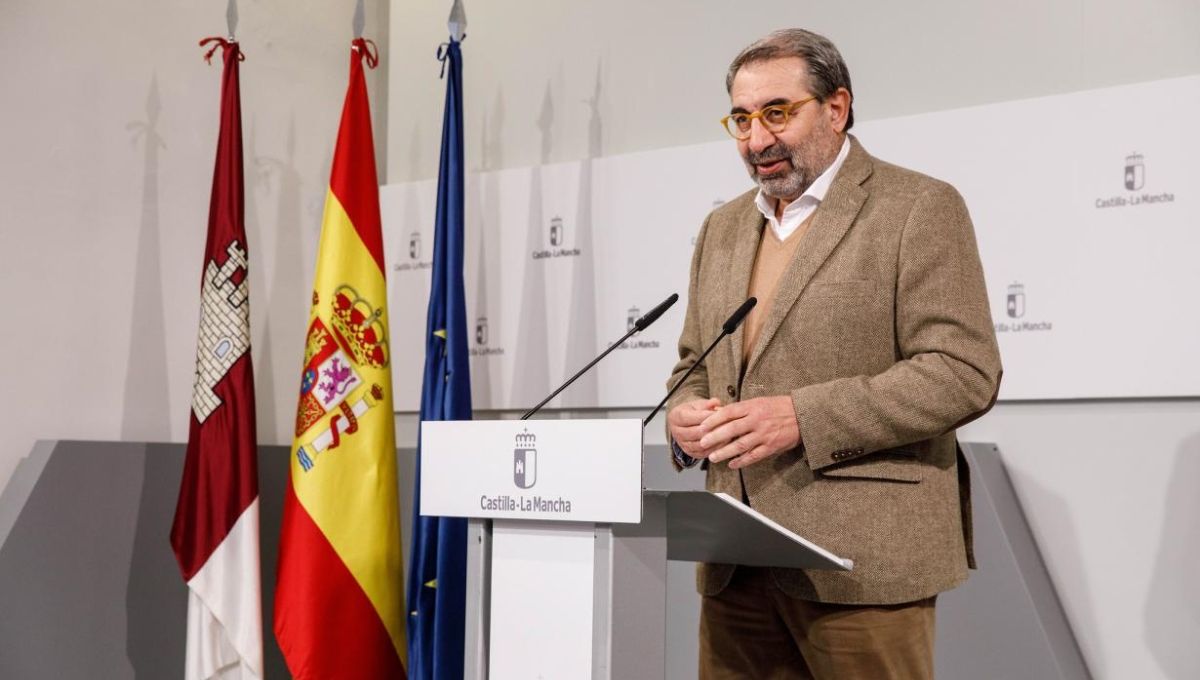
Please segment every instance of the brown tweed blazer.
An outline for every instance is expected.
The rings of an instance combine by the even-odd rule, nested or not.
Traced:
[[[801,435],[802,446],[736,472],[723,463],[708,466],[706,488],[740,498],[744,489],[751,506],[789,529],[855,562],[852,572],[776,569],[772,573],[783,591],[806,600],[852,604],[892,604],[918,600],[959,585],[973,565],[968,471],[956,443],[955,428],[987,411],[994,402],[1002,372],[973,227],[961,196],[948,184],[872,158],[852,136],[848,156],[779,284],[777,297],[747,364],[742,366],[742,328],[709,355],[669,404],[713,396],[726,403],[763,396],[791,394]],[[688,307],[671,386],[718,334],[722,322],[745,298],[764,222],[751,191],[711,212],[698,236],[692,263]],[[734,567],[707,563],[698,568],[698,590],[715,595],[729,583]]]

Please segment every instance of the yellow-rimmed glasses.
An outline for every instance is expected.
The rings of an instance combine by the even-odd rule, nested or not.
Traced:
[[[759,119],[764,128],[772,133],[781,132],[787,125],[792,114],[802,106],[818,98],[814,95],[793,103],[768,106],[758,111],[751,113],[734,113],[724,117],[720,121],[722,125],[731,136],[738,140],[747,140],[751,135],[752,123],[755,118]]]

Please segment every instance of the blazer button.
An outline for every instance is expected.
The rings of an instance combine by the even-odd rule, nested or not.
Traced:
[[[731,385],[727,385],[726,391],[728,396],[733,399],[736,395],[736,389]]]

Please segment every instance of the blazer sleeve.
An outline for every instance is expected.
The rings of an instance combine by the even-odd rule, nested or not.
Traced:
[[[668,392],[680,378],[696,361],[703,352],[700,307],[699,277],[705,240],[712,217],[711,213],[706,219],[699,232],[693,254],[690,270],[687,307],[684,324],[678,344],[679,359],[674,367],[666,385]],[[678,405],[692,400],[708,398],[708,383],[707,368],[700,364],[666,405],[664,413],[664,426],[669,447],[674,452],[677,448],[666,422],[665,414]],[[684,467],[674,454],[671,461],[677,470]]]
[[[798,388],[791,393],[806,457],[811,468],[819,469],[891,448],[941,435],[985,413],[995,401],[1001,377],[1001,365],[974,231],[965,203],[954,187],[937,181],[917,196],[899,239],[895,307],[895,336],[900,360],[881,374],[845,378]]]

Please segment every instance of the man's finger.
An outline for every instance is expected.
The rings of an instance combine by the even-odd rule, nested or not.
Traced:
[[[701,424],[711,413],[711,411],[686,409],[682,409],[669,419],[680,425],[693,426]]]
[[[704,432],[697,426],[691,427],[671,427],[672,437],[678,442],[698,443],[703,436]]]
[[[727,422],[744,417],[748,412],[742,403],[734,403],[711,412],[700,425],[708,431],[712,431]]]
[[[717,399],[707,399],[707,400],[687,402],[676,407],[668,413],[668,421],[686,425],[695,425],[700,423],[711,414],[719,403]]]
[[[748,417],[742,417],[721,424],[714,429],[705,430],[705,424],[700,425],[700,429],[707,432],[701,439],[701,446],[714,447],[745,435],[754,429],[755,423],[753,419]]]
[[[708,457],[712,462],[717,463],[735,458],[745,454],[753,449],[756,443],[752,434],[747,435],[733,439],[723,446],[712,452]]]
[[[769,449],[764,445],[759,445],[749,452],[741,455],[729,462],[729,469],[740,469],[752,465],[765,459],[770,456]]]

